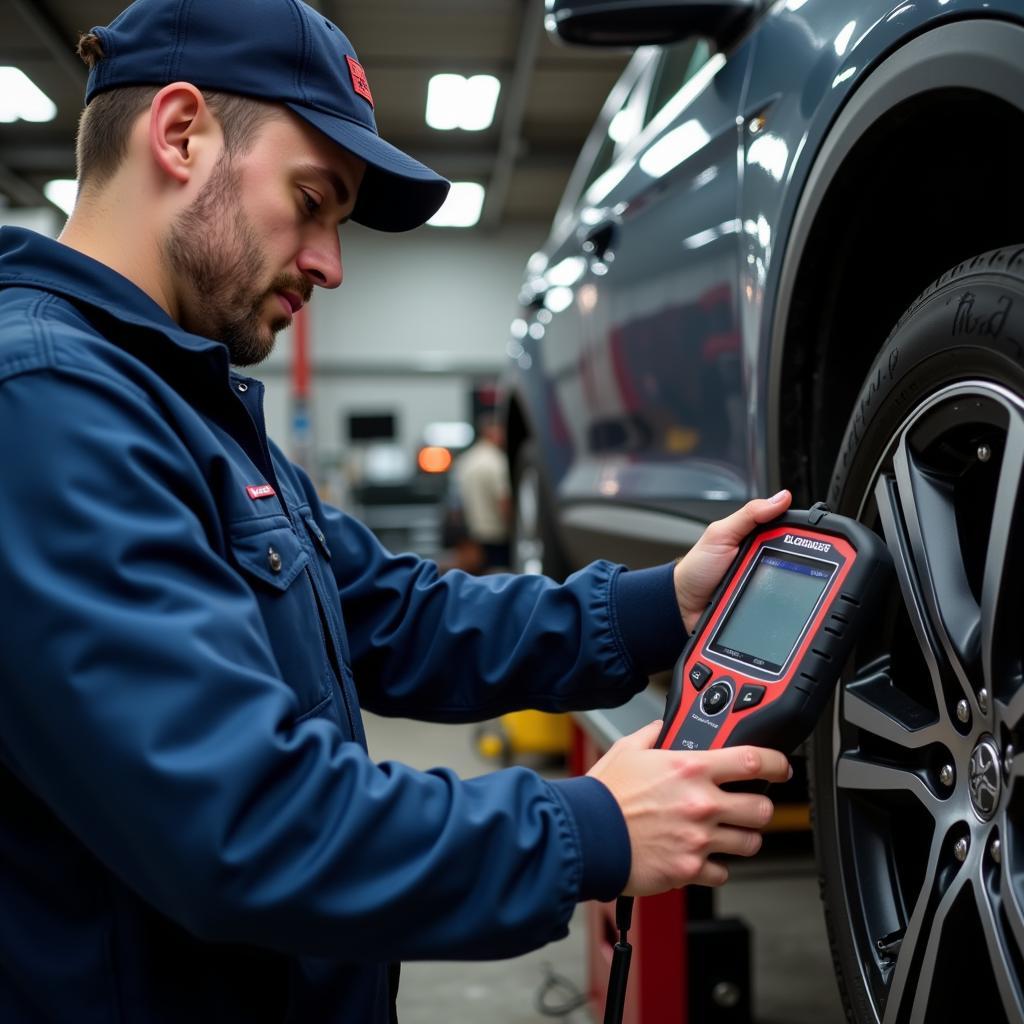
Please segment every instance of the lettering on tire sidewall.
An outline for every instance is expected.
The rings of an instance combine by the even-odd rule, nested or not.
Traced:
[[[944,300],[933,337],[937,340],[943,335],[963,345],[979,345],[995,351],[1020,365],[1024,363],[1024,344],[1013,336],[1010,316],[1020,297],[982,283],[962,285],[949,291]],[[920,396],[895,389],[897,379],[918,361],[911,356],[909,364],[904,360],[900,340],[894,340],[873,365],[868,379],[860,390],[835,466],[830,489],[830,501],[836,501],[849,467],[873,420],[880,399],[898,408]],[[917,385],[908,385],[907,392],[916,392]]]

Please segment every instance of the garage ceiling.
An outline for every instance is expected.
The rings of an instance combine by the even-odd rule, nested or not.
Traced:
[[[554,44],[543,31],[543,0],[320,0],[312,5],[337,23],[351,39],[366,70],[374,96],[379,130],[384,137],[453,180],[478,181],[488,189],[481,228],[495,228],[508,223],[550,221],[579,149],[603,101],[630,54]],[[87,73],[74,51],[79,33],[110,21],[125,5],[124,0],[1,0],[0,5],[0,64],[20,67],[59,107],[54,122],[0,124],[0,205],[35,206],[46,204],[41,187],[52,178],[74,178],[74,133]],[[466,74],[491,73],[502,82],[494,124],[483,132],[437,131],[427,127],[424,117],[428,79],[444,71]]]

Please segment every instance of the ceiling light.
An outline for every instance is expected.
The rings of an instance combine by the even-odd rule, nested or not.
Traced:
[[[46,122],[54,119],[57,112],[56,106],[48,96],[40,90],[30,78],[16,66],[0,66],[0,122],[10,123],[19,120],[34,122]]]
[[[441,209],[426,223],[439,227],[472,227],[479,221],[485,196],[485,191],[482,185],[474,182],[453,182],[447,198]]]
[[[47,199],[62,210],[66,214],[70,217],[76,201],[78,189],[78,182],[74,179],[55,179],[46,183],[43,190]]]
[[[440,130],[460,129],[470,131],[484,130],[492,124],[500,87],[500,81],[492,75],[477,75],[467,78],[457,74],[437,74],[429,80],[426,113],[426,121],[430,127]]]

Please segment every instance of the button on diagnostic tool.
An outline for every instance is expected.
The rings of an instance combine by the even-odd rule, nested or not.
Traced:
[[[711,668],[703,664],[698,662],[690,669],[689,678],[692,684],[697,691],[701,690],[710,678],[712,674]]]
[[[760,685],[748,684],[741,689],[738,698],[734,707],[734,712],[748,708],[754,707],[761,703],[766,691],[765,687]]]
[[[732,689],[725,681],[718,681],[708,689],[701,699],[701,708],[704,713],[709,716],[718,714],[725,710],[732,696]]]

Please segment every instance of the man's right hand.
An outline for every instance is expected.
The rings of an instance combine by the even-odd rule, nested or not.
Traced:
[[[791,776],[788,759],[780,751],[741,745],[712,751],[680,751],[652,749],[663,723],[657,721],[619,740],[587,773],[608,787],[622,810],[630,837],[632,864],[625,895],[635,896],[651,895],[690,884],[717,886],[728,880],[728,868],[710,857],[715,854],[751,856],[761,848],[761,830],[767,825],[773,814],[773,803],[764,795],[722,791],[722,783],[761,780],[783,782]]]

